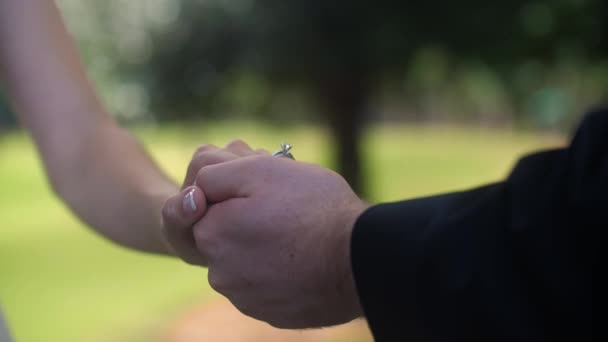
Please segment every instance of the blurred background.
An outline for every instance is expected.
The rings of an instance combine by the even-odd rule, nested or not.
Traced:
[[[201,143],[225,144],[235,138],[243,138],[257,148],[276,149],[283,140],[293,144],[297,159],[321,164],[341,172],[360,195],[372,202],[397,200],[472,187],[504,178],[519,158],[529,152],[565,144],[585,111],[608,100],[608,3],[602,0],[522,0],[500,1],[463,0],[455,2],[384,0],[373,1],[267,0],[58,0],[69,28],[78,42],[83,59],[104,100],[120,122],[141,139],[152,154],[177,181],[181,181],[192,152]],[[205,271],[174,260],[135,253],[113,245],[86,229],[51,193],[32,144],[18,125],[0,92],[0,301],[17,341],[371,341],[364,321],[322,331],[280,332],[240,315],[208,287]]]

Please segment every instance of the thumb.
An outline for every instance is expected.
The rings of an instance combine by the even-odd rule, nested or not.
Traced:
[[[205,266],[207,261],[200,255],[195,245],[192,226],[206,214],[207,205],[204,193],[200,188],[192,186],[185,189],[183,191],[168,199],[165,203],[162,210],[162,225],[163,233],[170,247],[175,253],[175,254],[188,263]]]

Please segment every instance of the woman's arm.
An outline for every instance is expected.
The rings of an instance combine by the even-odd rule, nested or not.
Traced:
[[[87,77],[74,44],[63,24],[60,13],[52,0],[1,0],[0,5],[0,71],[13,105],[23,123],[31,132],[42,157],[53,188],[75,213],[98,232],[122,245],[148,252],[171,254],[164,240],[161,224],[161,209],[166,199],[178,192],[179,188],[157,166],[136,139],[117,125],[97,96],[91,81]]]

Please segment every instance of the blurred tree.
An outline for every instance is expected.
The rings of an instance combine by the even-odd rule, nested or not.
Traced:
[[[513,76],[522,63],[532,61],[552,62],[565,56],[592,58],[605,58],[608,45],[608,7],[604,0],[521,0],[501,1],[463,0],[454,2],[387,0],[368,1],[358,0],[329,1],[319,0],[208,0],[202,1],[182,0],[178,18],[170,29],[154,32],[147,61],[141,65],[145,70],[152,108],[166,116],[192,116],[219,99],[221,90],[242,72],[258,75],[270,89],[269,93],[289,88],[298,88],[314,100],[330,127],[336,142],[338,170],[358,192],[363,191],[359,142],[369,103],[380,82],[402,82],[408,65],[417,52],[428,47],[441,51],[452,60],[478,61],[497,70],[507,83],[517,83]]]

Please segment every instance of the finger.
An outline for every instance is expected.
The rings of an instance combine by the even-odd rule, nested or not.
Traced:
[[[195,184],[204,190],[209,203],[216,203],[233,198],[242,197],[248,197],[252,188],[259,179],[261,175],[257,172],[265,163],[271,163],[273,158],[256,155],[253,156],[241,158],[224,163],[209,166],[200,170],[196,178]]]
[[[194,154],[195,155],[204,152],[212,152],[220,149],[220,148],[213,144],[201,144],[196,150]]]
[[[200,168],[196,165],[193,165],[193,161],[197,158],[197,156],[205,152],[210,152],[215,151],[220,149],[212,144],[201,144],[195,151],[193,155],[190,163],[188,167],[184,181],[182,185],[182,190],[187,187],[192,185],[193,179]]]
[[[235,217],[235,213],[244,214],[245,207],[239,203],[248,199],[240,198],[235,200],[226,201],[214,204],[208,208],[207,213],[193,226],[193,234],[198,253],[205,256],[209,270],[214,266],[216,266],[226,261],[226,253],[228,245],[236,242],[229,236],[245,239],[247,239],[238,228],[239,218]],[[231,258],[236,256],[233,254],[241,251],[231,251]]]
[[[226,145],[226,150],[227,150],[237,155],[242,157],[252,155],[255,153],[252,149],[248,144],[241,140],[237,139],[232,141]]]
[[[217,164],[236,159],[240,156],[228,151],[217,148],[213,150],[208,150],[197,153],[193,158],[189,165],[185,179],[182,188],[188,187],[193,185],[197,174],[199,170],[206,166]]]
[[[188,187],[180,193],[168,199],[165,204],[162,210],[162,222],[163,234],[171,249],[175,254],[188,263],[205,266],[207,262],[197,251],[192,228],[195,222],[202,218],[207,210],[206,199],[201,189],[196,187]]]

